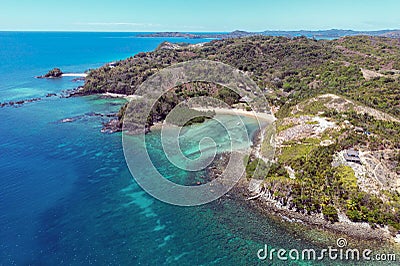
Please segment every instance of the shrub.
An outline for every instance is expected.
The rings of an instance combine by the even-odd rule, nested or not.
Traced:
[[[326,220],[327,220],[333,223],[339,221],[338,214],[338,213],[335,207],[331,205],[328,205],[323,207],[322,212]]]

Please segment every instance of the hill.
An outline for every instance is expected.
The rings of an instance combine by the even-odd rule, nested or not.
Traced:
[[[208,43],[194,45],[163,43],[154,52],[142,53],[116,63],[111,67],[107,65],[90,72],[80,94],[109,93],[133,94],[141,83],[159,70],[175,63],[196,59],[205,59],[219,61],[235,67],[249,75],[263,91],[277,118],[277,154],[269,173],[256,173],[264,178],[259,187],[266,197],[279,205],[299,213],[321,215],[331,222],[346,219],[355,222],[367,222],[373,227],[387,225],[394,235],[400,230],[400,138],[400,40],[385,37],[353,36],[332,40],[318,40],[301,37],[292,38],[271,36],[254,36],[243,38],[215,40]],[[200,82],[183,85],[166,94],[152,116],[153,120],[161,120],[179,101],[192,96],[207,95],[218,97],[231,105],[238,103],[239,97],[218,86]],[[247,167],[249,171],[254,173],[256,164],[264,163],[254,155],[249,161]]]
[[[205,59],[223,62],[247,73],[265,92],[272,105],[281,106],[290,100],[293,104],[300,100],[308,98],[322,93],[333,93],[351,98],[364,104],[390,113],[396,116],[400,116],[399,94],[400,54],[400,40],[381,37],[358,36],[341,38],[337,40],[315,40],[302,37],[291,38],[281,37],[268,37],[259,36],[246,38],[217,40],[198,45],[183,45],[163,43],[154,52],[142,53],[116,63],[115,67],[104,66],[89,73],[82,91],[85,94],[110,92],[125,94],[133,94],[138,86],[147,78],[159,70],[172,64],[194,59]],[[374,75],[366,76],[367,72]]]

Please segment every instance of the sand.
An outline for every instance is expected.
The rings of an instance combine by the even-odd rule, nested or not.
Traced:
[[[142,98],[142,96],[136,95],[132,95],[122,94],[106,92],[107,93],[103,93],[102,95],[107,97],[114,98],[123,98],[130,102],[130,101]]]
[[[266,121],[271,123],[275,121],[276,119],[273,115],[264,113],[259,113],[251,111],[247,111],[242,109],[238,109],[220,108],[205,108],[195,107],[191,109],[194,109],[200,111],[215,111],[216,114],[224,114],[231,115],[246,116],[256,118],[260,120]]]
[[[68,73],[66,74],[62,74],[62,77],[87,77],[88,74],[84,73]]]

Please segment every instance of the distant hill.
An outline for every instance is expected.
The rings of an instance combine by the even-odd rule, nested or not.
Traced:
[[[339,29],[331,29],[329,30],[325,30],[311,31],[307,30],[291,31],[271,31],[267,30],[262,32],[250,32],[237,30],[229,33],[195,33],[173,32],[162,32],[146,34],[138,35],[141,37],[175,37],[195,39],[196,38],[218,38],[216,39],[235,38],[257,36],[261,35],[264,36],[278,36],[291,37],[305,36],[309,38],[326,39],[340,38],[340,37],[361,35],[374,36],[380,36],[394,38],[400,38],[400,30],[390,30],[368,31],[341,30]]]

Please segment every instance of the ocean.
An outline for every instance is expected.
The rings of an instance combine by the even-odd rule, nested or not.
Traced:
[[[116,113],[125,100],[119,99],[104,99],[99,96],[90,96],[66,98],[58,97],[65,90],[72,89],[82,85],[82,81],[73,81],[73,77],[50,80],[33,78],[55,67],[61,68],[64,72],[81,73],[89,69],[99,67],[108,62],[126,58],[138,53],[154,50],[162,41],[195,43],[209,41],[200,39],[158,38],[140,38],[134,33],[5,32],[0,32],[0,103],[37,98],[43,99],[16,107],[6,106],[0,110],[0,265],[234,265],[327,265],[329,262],[307,261],[259,261],[256,252],[266,244],[270,247],[292,249],[310,248],[321,249],[328,243],[334,247],[335,240],[310,230],[264,215],[234,197],[224,197],[211,203],[196,207],[178,207],[161,202],[151,197],[136,184],[126,164],[122,147],[121,134],[104,134],[100,132],[102,125],[108,118],[90,115],[94,112],[103,114]],[[167,175],[183,183],[197,181],[197,175],[166,167],[167,162],[164,154],[160,151],[159,132],[155,131],[148,136],[151,156]],[[203,125],[202,133],[213,135],[217,142],[224,143],[224,137],[210,121]],[[254,119],[244,118],[248,131],[253,135],[257,127]],[[186,142],[185,150],[192,151],[197,143]],[[61,123],[65,118],[74,118],[72,123]],[[58,96],[44,97],[52,92]],[[228,115],[219,118],[229,120]],[[195,128],[191,134],[197,135]]]

